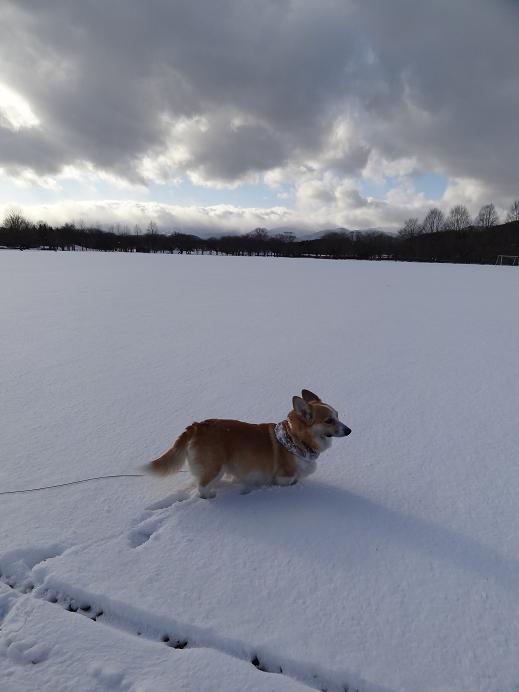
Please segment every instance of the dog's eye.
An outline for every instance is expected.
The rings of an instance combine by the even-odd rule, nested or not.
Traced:
[[[327,424],[331,424],[334,423],[334,419],[330,417],[328,418],[324,421],[326,425]]]

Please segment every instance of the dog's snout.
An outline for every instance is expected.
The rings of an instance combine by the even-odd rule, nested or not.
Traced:
[[[347,436],[351,434],[352,430],[348,427],[345,425],[343,426],[344,436]]]

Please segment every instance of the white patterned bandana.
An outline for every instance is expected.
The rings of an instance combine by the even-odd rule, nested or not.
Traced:
[[[288,423],[286,420],[280,422],[276,425],[274,430],[277,441],[289,452],[300,459],[307,461],[315,461],[319,456],[320,452],[309,447],[300,441],[295,442],[288,429]]]

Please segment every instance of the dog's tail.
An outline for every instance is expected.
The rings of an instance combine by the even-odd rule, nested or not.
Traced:
[[[187,445],[191,437],[192,429],[190,425],[176,440],[172,448],[165,452],[163,455],[143,466],[142,469],[148,473],[156,475],[165,475],[177,472],[180,470],[187,458]]]

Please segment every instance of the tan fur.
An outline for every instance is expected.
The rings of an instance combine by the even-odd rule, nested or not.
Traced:
[[[274,433],[275,423],[252,424],[236,420],[210,419],[189,425],[175,442],[172,448],[145,466],[146,470],[157,475],[164,475],[178,471],[186,460],[198,483],[199,492],[202,497],[215,496],[210,486],[225,472],[249,487],[277,483],[285,485],[296,482],[301,473],[295,456],[289,452],[277,440]],[[325,421],[334,410],[322,403],[318,397],[303,389],[303,399],[294,398],[310,411],[311,422],[304,422],[293,409],[287,416],[293,437],[313,449],[320,450],[315,438],[316,430],[326,429]]]
[[[166,475],[180,470],[184,463],[186,458],[186,446],[190,440],[191,430],[193,426],[189,426],[177,439],[172,447],[161,456],[148,464],[146,468],[151,473],[157,475]]]

